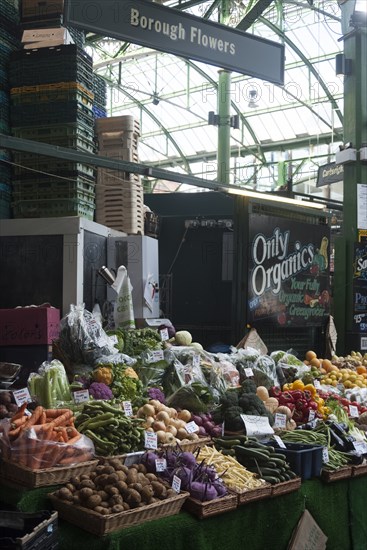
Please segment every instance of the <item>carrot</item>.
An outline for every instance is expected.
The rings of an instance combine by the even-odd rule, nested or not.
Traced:
[[[70,410],[66,410],[68,411],[64,413],[53,420],[49,423],[54,427],[61,426],[61,425],[65,425],[66,421],[67,423],[73,415],[72,411]]]
[[[61,415],[67,413],[65,412],[69,412],[70,409],[46,409],[46,412],[47,418],[51,418],[54,419]]]
[[[24,416],[23,417],[15,419],[16,420],[11,419],[11,428],[14,429],[18,427],[19,427],[26,422],[27,418],[28,417]]]
[[[19,409],[18,407],[18,411],[12,416],[11,421],[12,422],[19,419],[20,418],[22,418],[26,409],[27,405],[27,403],[23,403]]]
[[[72,445],[76,443],[78,441],[79,441],[82,435],[79,432],[78,435],[76,435],[68,440],[68,445]]]
[[[22,428],[22,426],[20,426],[14,429],[9,431],[8,434],[9,439],[13,441],[19,436]]]
[[[64,457],[58,460],[58,464],[64,465],[71,464],[77,462],[83,462],[91,460],[91,457],[90,452],[85,452],[77,457],[77,459],[74,455],[70,456]]]
[[[76,426],[71,426],[66,428],[69,440],[68,442],[73,438],[80,435],[80,434],[76,428],[74,427]]]
[[[42,406],[37,406],[34,410],[31,416],[27,419],[26,423],[22,426],[22,430],[25,430],[33,426],[38,423],[44,410]]]
[[[39,420],[39,424],[45,424],[46,422],[46,413],[47,412],[43,411]]]

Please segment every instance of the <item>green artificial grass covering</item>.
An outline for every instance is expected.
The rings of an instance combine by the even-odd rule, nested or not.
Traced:
[[[149,522],[102,537],[97,537],[60,519],[59,524],[59,550],[141,550],[148,547],[152,550],[236,550],[251,548],[255,550],[263,550],[267,548],[274,550],[286,550],[293,531],[306,507],[328,538],[327,550],[367,550],[367,510],[365,502],[367,491],[367,476],[327,484],[317,480],[303,482],[301,488],[296,492],[257,502],[243,505],[236,510],[211,518],[199,520],[183,511],[178,515]],[[54,491],[55,487],[43,488],[31,490],[16,490],[0,485],[0,501],[14,505],[23,511],[35,511],[41,509],[52,509],[46,493]]]

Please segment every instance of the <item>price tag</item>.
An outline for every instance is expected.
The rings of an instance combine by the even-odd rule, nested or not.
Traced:
[[[349,416],[352,418],[358,418],[359,416],[359,414],[358,407],[354,405],[349,405]]]
[[[314,411],[316,410],[311,409],[309,410],[308,421],[311,422],[315,419],[316,412]]]
[[[200,366],[200,356],[199,354],[195,354],[193,357],[193,367],[199,368]]]
[[[241,417],[245,425],[246,429],[246,434],[249,436],[258,436],[273,435],[275,430],[270,426],[268,417],[241,414]]]
[[[172,488],[173,488],[175,492],[179,493],[181,488],[181,480],[178,476],[174,475],[173,477],[172,484]]]
[[[165,341],[169,340],[169,337],[168,330],[169,329],[165,328],[161,330],[160,331],[161,341]]]
[[[185,427],[186,431],[190,434],[191,433],[195,433],[195,432],[199,431],[199,426],[193,421],[189,422],[188,422]]]
[[[89,395],[89,391],[87,390],[81,390],[73,392],[73,398],[75,403],[82,403],[88,401],[89,401],[90,396]]]
[[[159,458],[155,460],[156,472],[164,472],[167,468],[167,463],[166,459],[162,458]]]
[[[326,464],[327,463],[329,462],[329,454],[328,449],[327,447],[323,447],[322,454],[322,462]]]
[[[151,358],[150,362],[156,362],[164,359],[164,354],[162,350],[153,350],[151,354]]]
[[[31,397],[27,388],[22,388],[24,389],[15,390],[13,391],[13,395],[16,403],[18,407],[22,406],[25,403],[29,403],[32,401]]]
[[[113,345],[118,344],[118,339],[116,335],[112,335],[108,337],[110,338],[110,340]]]
[[[129,453],[127,454],[125,458],[124,465],[128,467],[134,464],[139,463],[140,463],[142,455],[144,454],[144,451],[137,451],[139,452]]]
[[[360,454],[366,454],[367,452],[367,445],[365,442],[361,441],[354,441],[353,444],[356,451]]]
[[[157,435],[155,432],[151,432],[145,431],[145,448],[148,449],[152,449],[154,450],[158,448],[157,441]]]
[[[133,415],[133,411],[131,402],[129,401],[123,401],[122,403],[125,415],[130,417],[131,416]]]
[[[254,376],[254,374],[252,368],[246,368],[245,367],[244,372],[246,376],[246,377],[250,377]]]
[[[279,436],[275,435],[273,437],[278,444],[280,448],[286,448],[286,446],[282,439]]]
[[[287,416],[284,414],[279,413],[275,413],[274,424],[273,426],[277,428],[285,429],[286,427]]]
[[[321,385],[320,381],[316,379],[314,381],[314,387],[317,389],[321,389],[322,386]]]
[[[224,436],[225,432],[225,424],[223,421],[221,428],[221,435]]]

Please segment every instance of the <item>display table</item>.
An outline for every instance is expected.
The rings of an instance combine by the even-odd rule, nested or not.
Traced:
[[[114,534],[99,538],[59,519],[59,550],[127,550],[140,550],[145,547],[154,550],[235,550],[242,548],[286,550],[293,530],[306,507],[328,538],[327,550],[367,550],[367,476],[326,484],[318,480],[305,481],[298,491],[263,501],[246,504],[231,512],[211,518],[199,520],[185,512],[169,517],[122,530]],[[47,493],[56,489],[51,487],[27,490],[0,485],[0,501],[28,512],[51,508]]]

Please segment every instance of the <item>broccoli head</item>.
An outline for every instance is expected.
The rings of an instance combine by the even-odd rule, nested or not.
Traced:
[[[264,405],[263,401],[255,394],[251,393],[243,393],[239,399],[239,405],[242,409],[243,414],[253,415],[266,416],[267,414],[267,410]]]
[[[251,393],[256,394],[257,387],[255,382],[252,379],[248,378],[242,382],[242,388],[241,393]]]
[[[238,399],[239,395],[237,390],[235,389],[229,389],[221,396],[220,401],[221,406],[223,410],[225,410],[229,407],[234,406],[238,406]]]
[[[242,419],[240,415],[243,414],[241,407],[237,406],[230,406],[224,411],[223,416],[225,428],[230,431],[240,431],[244,430],[244,424]]]

